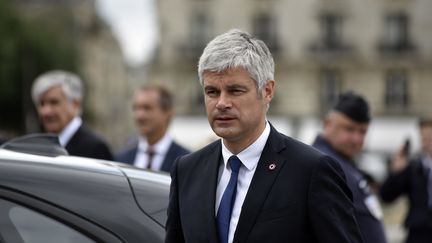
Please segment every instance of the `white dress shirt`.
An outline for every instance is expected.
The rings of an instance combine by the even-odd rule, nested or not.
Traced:
[[[167,132],[157,143],[153,145],[154,154],[152,159],[151,168],[153,170],[160,170],[162,166],[165,156],[169,149],[173,140],[171,136]],[[142,137],[139,138],[137,154],[134,162],[134,166],[141,168],[147,168],[148,162],[149,164],[147,150],[149,145],[146,139]]]
[[[432,156],[430,156],[427,154],[423,154],[422,157],[422,161],[423,165],[425,168],[429,168],[432,169]]]
[[[82,119],[79,117],[74,117],[70,123],[62,130],[58,136],[59,138],[60,144],[64,147],[66,146],[72,137],[77,131],[82,124]]]
[[[234,235],[238,222],[242,206],[254,174],[259,160],[270,133],[270,127],[267,121],[264,130],[257,140],[238,154],[236,156],[241,160],[242,164],[239,171],[237,189],[236,196],[233,208],[230,222],[228,242],[232,243]],[[219,172],[220,177],[216,192],[215,215],[217,215],[217,213],[221,199],[230,179],[231,173],[231,169],[228,165],[228,160],[233,154],[227,149],[222,140],[222,154],[224,163],[220,165]]]

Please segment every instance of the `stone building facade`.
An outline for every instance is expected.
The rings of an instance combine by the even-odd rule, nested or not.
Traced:
[[[149,81],[164,83],[177,91],[178,105],[178,112],[182,114],[202,114],[203,110],[197,75],[197,61],[206,43],[216,35],[233,28],[240,28],[263,39],[269,46],[275,58],[276,70],[277,93],[270,112],[274,115],[280,115],[292,118],[319,117],[326,112],[342,90],[353,90],[364,95],[371,103],[373,114],[377,116],[426,116],[432,114],[432,35],[429,29],[432,24],[432,15],[428,14],[432,6],[432,1],[427,0],[410,1],[406,0],[270,0],[156,0],[160,29],[160,40],[156,55],[150,69]]]

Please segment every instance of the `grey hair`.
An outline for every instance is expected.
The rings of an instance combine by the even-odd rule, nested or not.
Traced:
[[[202,86],[203,84],[203,74],[205,71],[218,72],[222,72],[231,68],[244,68],[255,82],[259,91],[263,88],[267,81],[274,80],[274,60],[268,48],[264,42],[258,39],[253,37],[248,33],[244,31],[236,29],[233,29],[216,37],[207,44],[199,60],[198,69],[199,80]]]
[[[41,95],[50,89],[56,86],[60,86],[68,99],[72,101],[74,100],[81,101],[83,96],[83,86],[82,81],[79,76],[73,73],[61,70],[55,70],[44,73],[37,77],[32,87],[32,98],[35,105],[39,104]]]

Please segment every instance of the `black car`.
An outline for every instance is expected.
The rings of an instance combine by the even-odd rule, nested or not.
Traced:
[[[76,243],[99,242],[115,243],[119,242],[142,243],[156,243],[164,241],[166,214],[168,200],[170,179],[169,175],[134,168],[120,163],[64,155],[61,147],[33,141],[29,143],[9,143],[0,148],[0,243]],[[26,151],[25,153],[10,150]]]

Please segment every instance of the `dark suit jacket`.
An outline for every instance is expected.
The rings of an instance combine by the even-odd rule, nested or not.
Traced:
[[[170,172],[171,169],[174,162],[177,158],[177,157],[190,153],[190,151],[173,141],[170,146],[166,154],[162,164],[161,171]],[[121,152],[115,155],[115,160],[119,162],[127,163],[133,165],[138,151],[138,145],[135,146],[122,152]]]
[[[432,209],[428,209],[428,198],[427,185],[428,179],[420,158],[416,158],[410,161],[409,166],[399,173],[390,175],[381,187],[380,193],[384,202],[391,202],[403,194],[407,195],[409,199],[409,210],[405,221],[405,225],[409,230],[407,243],[415,243],[432,242]]]
[[[340,167],[335,161],[312,148],[279,133],[272,126],[270,134],[260,158],[243,205],[234,238],[234,242],[260,243],[265,242],[271,243],[286,242],[300,243],[319,242],[333,243],[356,242],[362,242],[358,227],[354,217],[350,191],[347,186]],[[167,243],[177,243],[186,242],[191,243],[218,242],[217,229],[215,217],[215,197],[217,185],[219,166],[222,160],[221,141],[217,141],[196,152],[179,158],[176,162],[171,173],[172,179],[166,229],[167,233],[166,238]],[[273,163],[277,166],[273,171],[268,168]]]
[[[89,129],[82,124],[72,137],[65,147],[70,155],[86,157],[100,159],[108,160],[112,160],[113,158],[112,154],[108,146],[102,138],[101,138]]]

